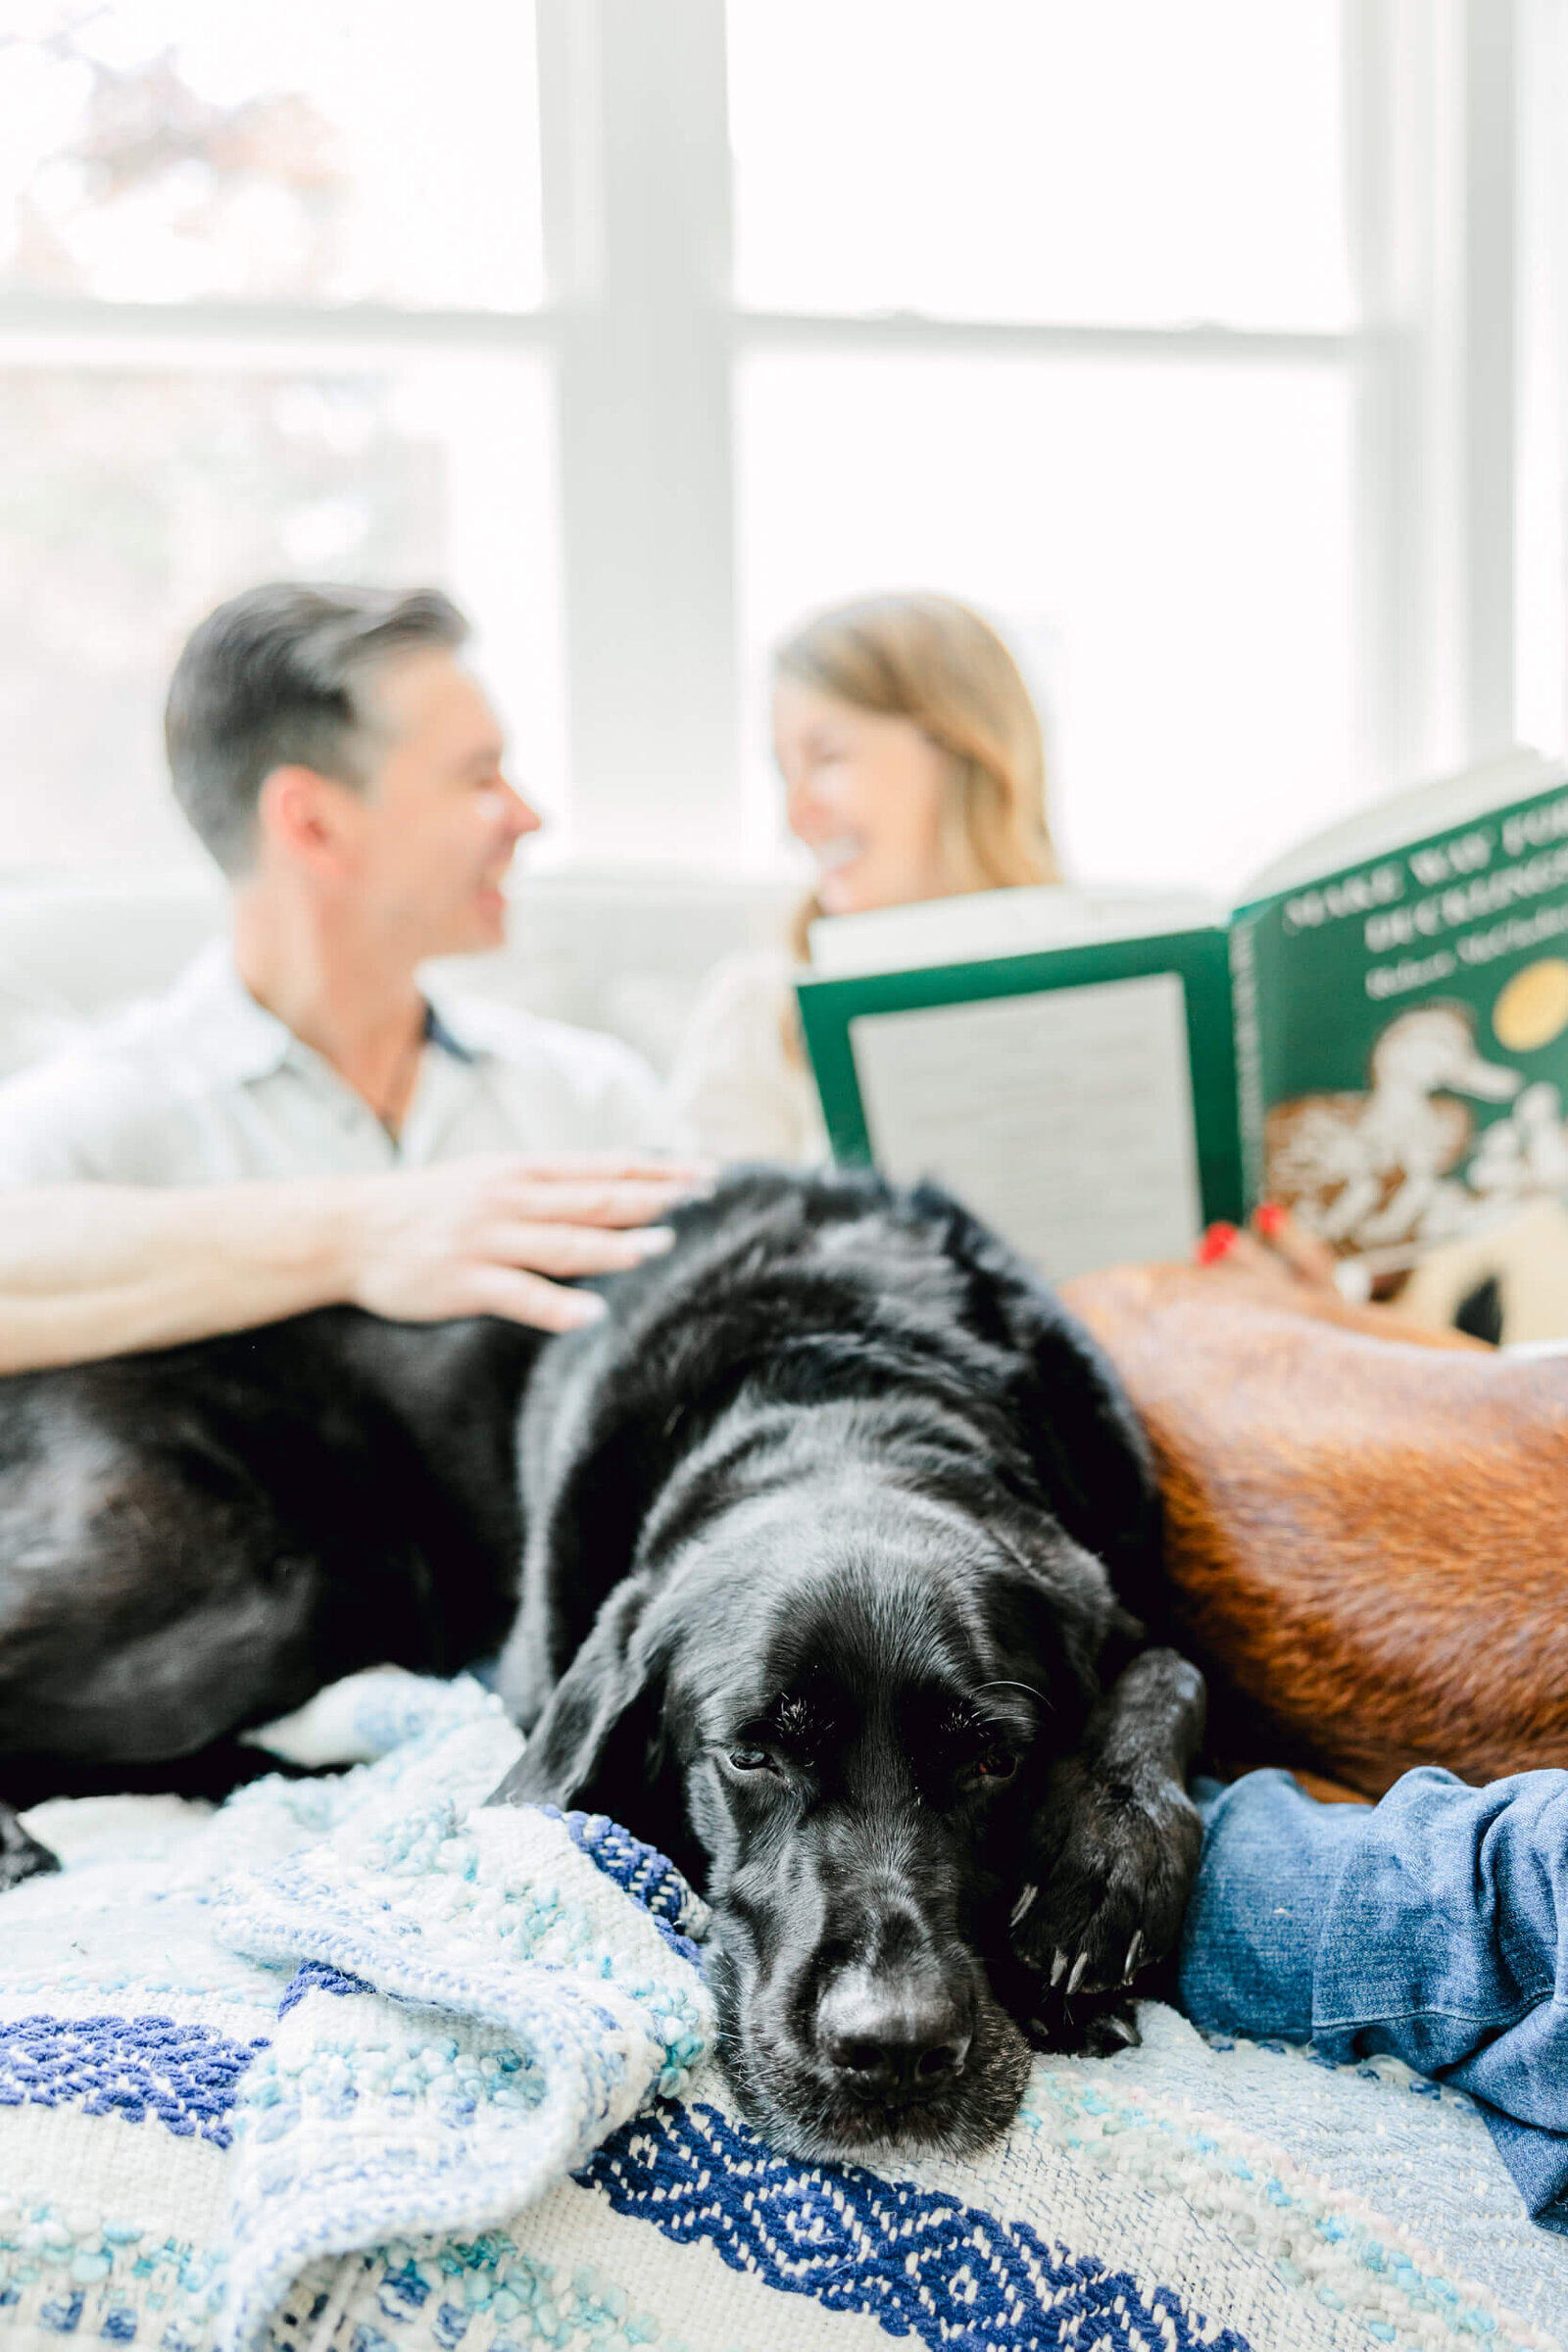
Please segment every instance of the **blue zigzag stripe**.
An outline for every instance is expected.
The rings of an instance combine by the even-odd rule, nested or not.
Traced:
[[[550,1818],[562,1820],[576,1846],[649,1914],[664,1941],[684,1959],[701,1971],[702,1955],[690,1933],[697,1902],[685,1879],[660,1849],[638,1838],[608,1816],[574,1811],[564,1814],[553,1805],[538,1808]]]
[[[573,2178],[605,2194],[617,2212],[650,2221],[675,2243],[707,2240],[733,2269],[749,2271],[771,2287],[809,2296],[828,2309],[873,2316],[886,2330],[949,2352],[1019,2352],[1090,2345],[1133,2352],[1250,2352],[1245,2337],[1190,2315],[1169,2288],[1144,2286],[1129,2273],[1049,2243],[1025,2223],[1004,2220],[940,2193],[883,2180],[855,2166],[799,2167],[773,2154],[756,2134],[710,2106],[660,2105],[623,2128]]]
[[[240,2078],[267,2041],[235,2042],[203,2024],[179,2025],[167,2016],[63,2018],[39,2014],[0,2025],[0,2107],[33,2103],[57,2108],[80,2100],[84,2114],[113,2114],[137,2125],[152,2115],[176,2136],[199,2135],[225,2149],[233,2137],[227,2118],[236,2103]]]

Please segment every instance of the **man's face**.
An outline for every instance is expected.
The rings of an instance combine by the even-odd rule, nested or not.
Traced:
[[[415,957],[493,949],[505,940],[506,909],[503,884],[518,839],[540,828],[540,816],[513,788],[503,772],[504,744],[499,721],[478,682],[451,654],[433,649],[406,655],[382,668],[366,692],[366,708],[376,728],[377,750],[368,785],[348,814],[349,878],[357,903]]]

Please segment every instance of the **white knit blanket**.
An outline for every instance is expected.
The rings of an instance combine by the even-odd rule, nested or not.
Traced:
[[[516,1752],[516,1736],[477,1688],[379,1674],[325,1694],[299,1735],[381,1758],[344,1777],[260,1783],[215,1814],[169,1800],[119,1799],[41,1807],[32,1822],[70,1865],[0,1901],[0,2342],[57,2346],[61,2336],[172,2352],[527,2352],[540,2345],[609,2352],[775,2352],[817,2345],[1106,2346],[1117,2352],[1343,2352],[1349,2346],[1568,2349],[1568,2243],[1532,2229],[1470,2103],[1388,2062],[1334,2069],[1283,2048],[1206,2043],[1169,2011],[1144,2006],[1145,2046],[1104,2062],[1040,2060],[1013,2131],[977,2164],[923,2161],[887,2170],[799,2165],[773,2155],[741,2122],[706,2055],[712,2016],[699,1966],[704,1910],[665,1864],[607,1822],[481,1806]]]

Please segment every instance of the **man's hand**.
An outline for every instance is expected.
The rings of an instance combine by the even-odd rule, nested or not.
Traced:
[[[659,1218],[710,1179],[706,1164],[605,1155],[546,1160],[486,1157],[367,1177],[335,1175],[164,1189],[74,1183],[0,1192],[0,1375],[208,1338],[333,1304],[352,1303],[391,1319],[418,1322],[488,1313],[556,1332],[592,1320],[603,1310],[595,1295],[563,1289],[562,1280],[634,1266],[669,1245]]]
[[[416,1322],[486,1313],[559,1333],[592,1321],[604,1310],[598,1296],[562,1287],[564,1280],[633,1267],[669,1247],[670,1231],[658,1222],[679,1201],[711,1181],[708,1165],[606,1154],[534,1160],[491,1155],[361,1179],[343,1179],[345,1299],[388,1319]]]

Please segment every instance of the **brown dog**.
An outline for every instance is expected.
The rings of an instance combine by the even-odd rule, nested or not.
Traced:
[[[1161,1265],[1114,1269],[1064,1285],[1063,1297],[1105,1346],[1141,1412],[1156,1452],[1167,1512],[1167,1553],[1176,1638],[1209,1677],[1211,1740],[1226,1763],[1305,1766],[1372,1796],[1416,1763],[1440,1763],[1476,1783],[1536,1766],[1568,1766],[1568,1356],[1518,1359],[1453,1337],[1402,1329],[1385,1309],[1355,1307],[1279,1277]]]

